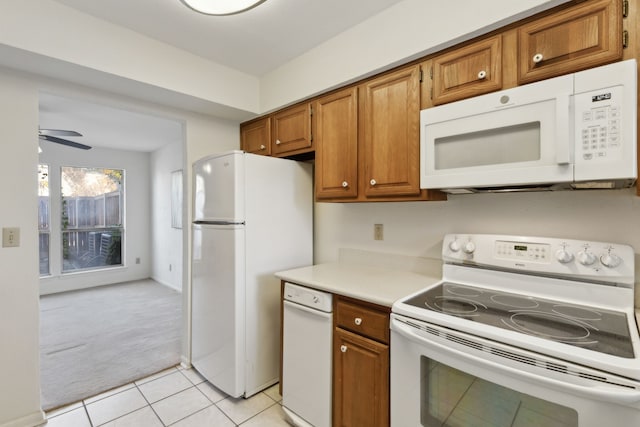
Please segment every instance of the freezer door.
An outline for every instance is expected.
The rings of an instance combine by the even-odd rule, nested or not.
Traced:
[[[215,386],[233,397],[238,397],[244,394],[245,375],[244,370],[245,339],[244,341],[245,317],[244,228],[240,225],[193,225],[192,292],[192,363],[198,371]]]
[[[244,153],[236,151],[222,155],[207,157],[195,162],[193,166],[194,188],[194,221],[214,221],[243,222],[245,214],[244,199],[245,201],[244,186]]]

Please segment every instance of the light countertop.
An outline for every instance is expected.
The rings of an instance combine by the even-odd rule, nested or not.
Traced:
[[[363,264],[338,263],[321,264],[279,272],[275,274],[280,279],[317,289],[389,307],[397,300],[429,286],[442,279],[440,271],[431,273],[415,272]]]

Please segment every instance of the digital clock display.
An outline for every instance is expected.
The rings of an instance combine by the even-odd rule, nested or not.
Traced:
[[[528,247],[524,245],[514,245],[514,250],[519,251],[527,251],[528,249]]]

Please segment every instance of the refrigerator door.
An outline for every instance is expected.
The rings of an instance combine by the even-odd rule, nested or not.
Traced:
[[[231,396],[238,397],[244,394],[245,384],[244,362],[245,346],[244,332],[245,326],[245,286],[244,253],[245,231],[243,225],[193,225],[192,284],[192,363],[197,370],[215,386]]]
[[[243,223],[245,218],[245,202],[244,162],[245,154],[239,150],[218,155],[206,157],[195,162],[193,166],[194,192],[194,221],[229,222]]]

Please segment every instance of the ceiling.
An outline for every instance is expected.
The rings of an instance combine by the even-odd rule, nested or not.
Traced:
[[[225,66],[259,77],[342,32],[402,0],[269,0],[243,14],[217,17],[196,13],[177,0],[55,0],[56,2],[182,49]],[[121,110],[98,104],[43,93],[40,100],[40,128],[71,129],[82,133],[84,137],[68,138],[88,145],[138,151],[152,151],[183,137],[180,123],[152,116]]]
[[[241,14],[217,17],[196,13],[177,0],[54,0],[59,3],[156,39],[229,67],[256,76],[262,76],[303,53],[402,0],[268,0],[255,8]]]

